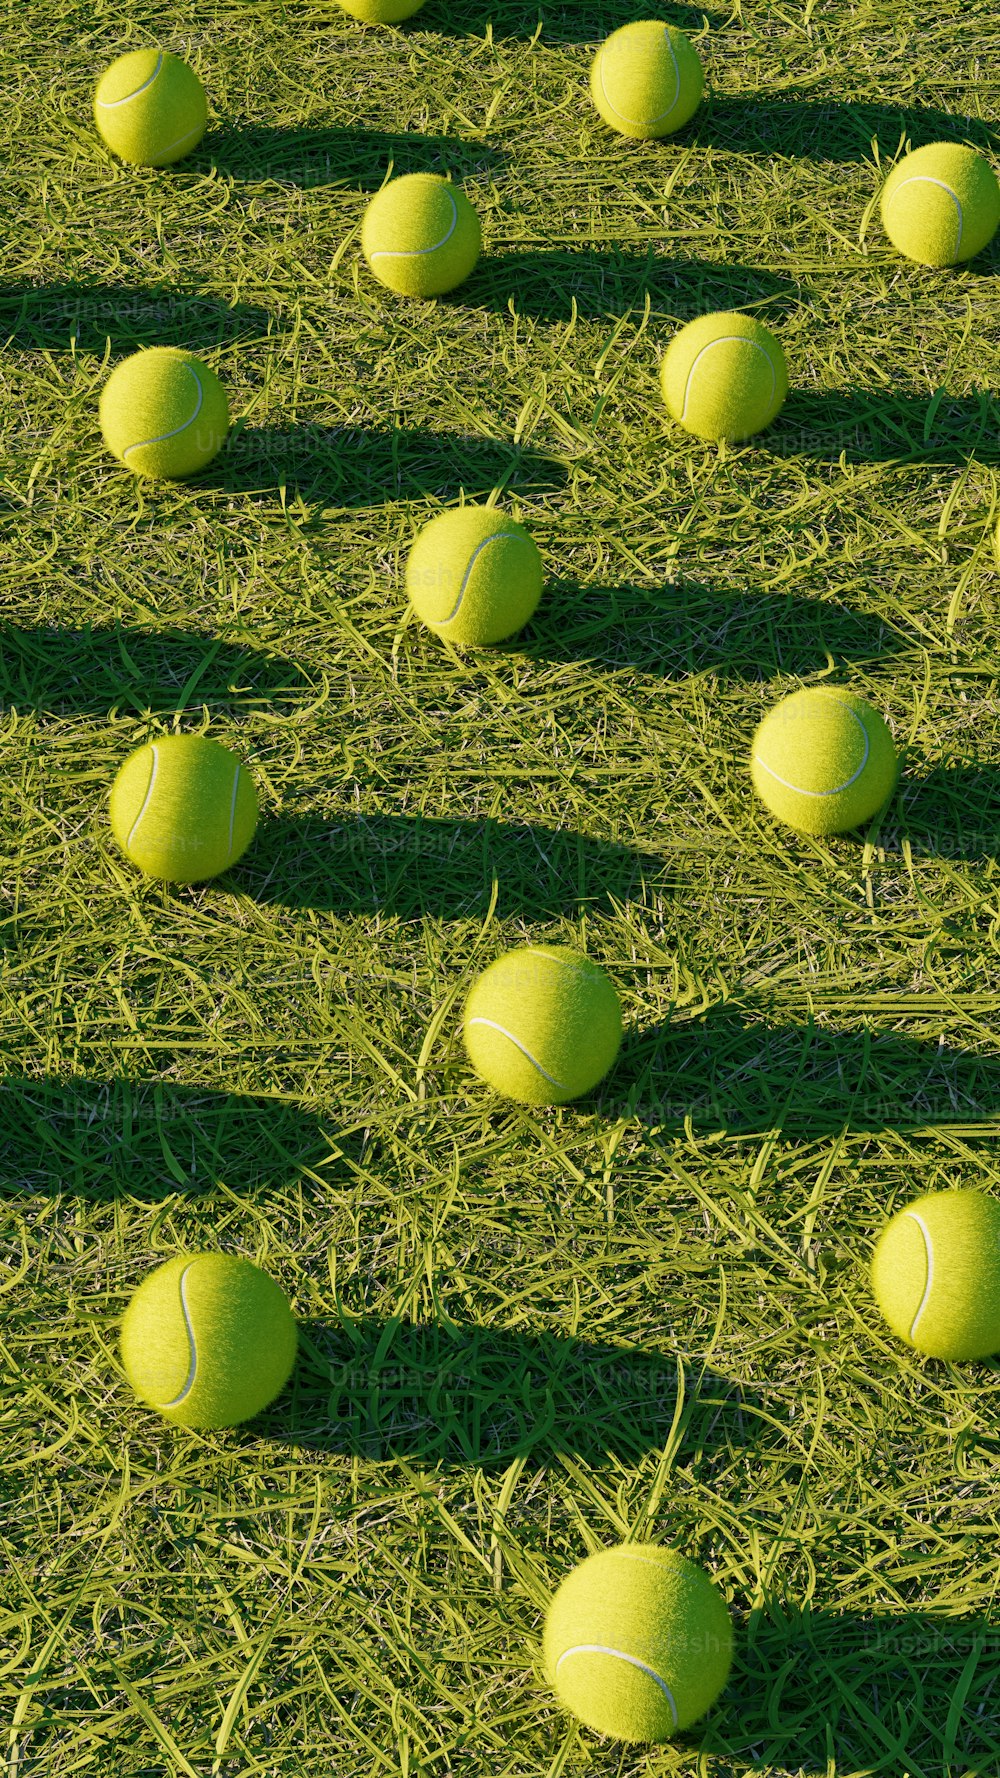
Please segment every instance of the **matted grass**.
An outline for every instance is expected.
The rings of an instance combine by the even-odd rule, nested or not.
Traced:
[[[990,4],[631,7],[433,0],[402,30],[363,30],[330,4],[129,5],[39,0],[6,9],[2,126],[11,158],[0,296],[3,376],[0,800],[3,870],[4,1583],[0,1659],[9,1777],[562,1778],[562,1774],[988,1775],[1000,1764],[997,1368],[922,1362],[875,1323],[864,1267],[886,1212],[926,1188],[1000,1184],[1000,757],[996,567],[1000,250],[947,274],[897,260],[870,212],[897,150],[945,135],[995,147],[1000,27]],[[551,1703],[537,1665],[547,1592],[585,1551],[628,1535],[674,1543],[714,1571],[740,1624],[734,1681],[706,1724],[672,1748],[627,1751],[578,1731]],[[115,1327],[131,1287],[160,1256],[215,1243],[258,1259],[291,1293],[305,1333],[291,1391],[258,1423],[225,1435],[180,1434],[136,1406],[119,1372]],[[502,1104],[471,1080],[456,1033],[465,985],[504,946],[534,937],[584,944],[620,985],[629,1029],[621,1063],[592,1102],[541,1115]],[[782,834],[751,800],[745,754],[754,723],[783,690],[842,676],[877,703],[907,751],[904,787],[876,833],[825,844]],[[121,758],[146,735],[178,724],[230,738],[258,775],[265,818],[256,847],[226,880],[183,892],[142,883],[110,841],[104,799]],[[549,587],[537,620],[510,648],[460,659],[405,619],[399,568],[416,527],[462,495],[508,500],[544,550]],[[109,362],[158,341],[190,344],[224,376],[239,424],[218,464],[190,488],[140,484],[107,458],[95,418]],[[782,335],[794,388],[778,425],[752,445],[718,453],[672,428],[657,394],[657,357],[678,322],[714,305],[745,306]],[[483,215],[486,254],[468,285],[438,305],[392,300],[358,263],[360,215],[389,168],[455,171]],[[607,134],[584,96],[591,51],[605,31],[645,11],[691,29],[708,61],[710,102],[674,142],[635,146]],[[196,60],[214,113],[204,147],[173,171],[132,173],[104,155],[88,111],[96,73],[125,47],[158,41]]]

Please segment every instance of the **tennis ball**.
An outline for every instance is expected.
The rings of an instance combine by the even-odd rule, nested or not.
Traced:
[[[481,230],[478,216],[461,188],[437,175],[414,173],[390,181],[371,199],[362,222],[362,251],[375,277],[397,294],[432,298],[452,290],[468,277],[478,261],[481,245]]]
[[[891,1218],[879,1238],[872,1260],[872,1286],[877,1303],[891,1330],[910,1346],[933,1357],[955,1360],[983,1359],[1000,1351],[1000,1202],[978,1190],[947,1190],[922,1196]]]
[[[255,1416],[279,1394],[291,1372],[297,1348],[297,1326],[285,1294],[271,1278],[248,1260],[221,1253],[181,1255],[161,1264],[144,1279],[130,1301],[121,1326],[121,1352],[125,1372],[136,1394],[168,1419],[184,1426],[206,1428],[231,1426]]]
[[[891,733],[879,713],[861,697],[843,688],[815,687],[794,692],[771,709],[755,732],[751,753],[752,778],[759,796],[773,814],[796,830],[813,834],[843,833],[867,823],[890,797],[898,776],[898,760]]]
[[[591,69],[591,95],[598,112],[609,126],[625,136],[644,139],[664,137],[688,122],[701,101],[704,79],[700,58],[684,32],[658,21],[644,21],[628,24],[613,32],[597,50]]]
[[[780,343],[764,325],[741,313],[724,311],[702,316],[687,324],[675,335],[663,357],[660,374],[663,397],[671,416],[690,432],[711,440],[742,440],[770,425],[778,413],[788,392],[787,364]]]
[[[405,579],[407,595],[419,618],[439,635],[463,647],[493,644],[520,629],[532,616],[541,598],[543,570],[540,554],[531,536],[521,525],[497,510],[479,506],[467,506],[441,513],[421,530],[408,555]]]
[[[109,148],[125,163],[159,168],[176,162],[193,150],[203,137],[207,123],[207,107],[204,89],[196,73],[187,63],[169,52],[144,48],[121,56],[102,75],[95,90],[94,113],[98,131]]]
[[[895,164],[881,193],[882,224],[894,247],[906,257],[929,266],[942,267],[971,259],[989,243],[1000,224],[1000,186],[990,164],[970,147],[951,143],[936,143],[917,149]]]
[[[100,423],[107,448],[127,467],[141,475],[178,479],[195,475],[216,456],[230,427],[226,394],[217,377],[204,363],[183,350],[165,347],[142,349],[117,364],[104,387],[99,404]]]
[[[249,771],[230,750],[218,742],[199,734],[172,734],[140,747],[121,765],[111,791],[109,811],[112,830],[124,854],[147,875],[180,884],[203,881],[229,868],[245,851],[255,831],[258,815],[257,791]]]
[[[563,1104],[588,1092],[608,1073],[616,1057],[622,1037],[622,1017],[617,993],[606,974],[585,956],[566,946],[529,946],[503,954],[480,975],[468,995],[464,1015],[464,1041],[474,1070],[485,1081],[507,1097],[537,1105]]]
[[[396,23],[410,17],[421,8],[426,0],[339,0],[341,8],[364,22],[379,23]]]
[[[548,1678],[563,1705],[594,1731],[630,1742],[662,1742],[691,1725],[709,1709],[726,1684],[731,1662],[733,1634],[730,1613],[720,1592],[704,1570],[674,1551],[647,1543],[603,1550],[580,1563],[565,1577],[550,1603],[544,1628],[543,1655]]]

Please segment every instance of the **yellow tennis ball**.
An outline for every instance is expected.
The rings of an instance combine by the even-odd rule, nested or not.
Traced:
[[[703,67],[696,51],[684,32],[658,21],[643,21],[625,25],[612,33],[599,48],[592,64],[590,84],[593,102],[606,124],[625,136],[644,139],[660,138],[674,132],[690,119],[701,101],[704,83]]]
[[[898,162],[887,179],[881,197],[881,212],[884,229],[898,252],[913,260],[937,268],[969,260],[989,244],[1000,224],[1000,185],[990,164],[972,148],[955,143],[936,143],[917,149]]]
[[[154,49],[141,49],[122,55],[100,77],[94,97],[94,115],[99,133],[109,148],[128,164],[161,167],[175,163],[193,150],[203,137],[207,123],[207,105],[203,84],[190,66],[172,53]]]
[[[397,23],[413,15],[423,6],[426,0],[339,0],[342,9],[364,22],[379,23]]]
[[[788,392],[787,363],[780,343],[764,325],[739,312],[717,312],[697,318],[677,332],[663,357],[660,374],[663,397],[671,416],[690,432],[711,440],[742,440],[770,425],[778,413]]]
[[[216,1428],[231,1426],[255,1416],[279,1394],[290,1376],[297,1349],[297,1326],[290,1306],[279,1285],[250,1261],[220,1252],[178,1256],[160,1265],[144,1279],[131,1299],[122,1322],[120,1341],[124,1370],[135,1393],[167,1419],[187,1427]]]
[[[713,1704],[726,1684],[732,1659],[733,1630],[729,1610],[719,1589],[701,1568],[674,1551],[654,1545],[638,1544],[604,1550],[586,1559],[569,1573],[553,1596],[544,1625],[543,1654],[547,1676],[562,1704],[592,1730],[630,1742],[662,1742],[696,1722]]]
[[[607,1074],[617,1055],[623,1033],[619,998],[607,974],[585,956],[566,946],[530,946],[505,953],[482,973],[470,991],[464,1011],[464,1040],[471,1063],[479,1077],[509,1098],[535,1105],[563,1104],[588,1092]]]
[[[374,276],[397,294],[431,298],[451,291],[468,277],[478,261],[481,247],[481,230],[478,216],[460,187],[437,175],[414,173],[390,181],[370,201],[363,220],[361,240],[363,253]]]
[[[258,817],[257,789],[249,771],[229,748],[198,733],[167,735],[138,749],[121,766],[111,791],[109,809],[111,828],[124,854],[148,876],[179,884],[204,881],[226,870],[244,853],[254,834]]]
[[[877,1303],[891,1330],[911,1347],[930,1356],[952,1360],[984,1359],[1000,1351],[1000,1202],[978,1190],[948,1190],[922,1196],[891,1218],[879,1238],[872,1260],[872,1286]]]
[[[520,524],[499,511],[481,506],[467,506],[439,514],[420,532],[408,555],[405,580],[407,594],[414,611],[430,629],[459,646],[490,645],[515,633],[531,618],[541,598],[544,574],[540,554],[531,536]]]
[[[843,833],[869,822],[892,794],[898,775],[898,759],[891,733],[879,713],[863,698],[841,687],[814,687],[794,692],[774,706],[757,728],[751,750],[752,779],[759,796],[774,815],[794,829],[813,834]]]
[[[165,346],[140,350],[116,365],[100,396],[99,417],[105,443],[118,460],[137,474],[170,479],[183,479],[199,472],[216,456],[227,435],[229,424],[228,402],[222,385],[210,368],[186,351]]]

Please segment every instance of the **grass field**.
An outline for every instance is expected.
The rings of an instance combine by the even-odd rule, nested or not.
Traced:
[[[434,0],[404,29],[366,30],[318,1],[157,5],[35,0],[5,9],[2,126],[11,160],[0,294],[2,358],[0,830],[3,836],[3,1565],[0,1668],[8,1778],[563,1778],[563,1774],[968,1778],[1000,1767],[998,1368],[919,1360],[875,1321],[865,1266],[885,1214],[922,1189],[1000,1183],[1000,764],[998,608],[1000,244],[959,272],[929,272],[894,256],[873,207],[901,145],[953,137],[996,149],[1000,23],[991,3],[682,6]],[[734,1680],[704,1725],[671,1747],[627,1750],[572,1726],[543,1685],[537,1646],[544,1601],[572,1561],[627,1536],[675,1544],[715,1573],[740,1626]],[[215,1244],[257,1259],[290,1292],[305,1332],[293,1387],[261,1420],[229,1434],[180,1433],[134,1403],[117,1362],[117,1323],[131,1289],[159,1257]],[[539,1115],[499,1101],[471,1078],[457,1033],[462,996],[484,962],[528,937],[582,944],[620,986],[629,1031],[618,1067],[592,1101]],[[205,728],[238,748],[260,782],[265,822],[243,865],[195,891],[146,884],[117,855],[104,808],[116,766],[141,739],[170,727]],[[746,759],[752,727],[787,688],[848,680],[881,709],[906,753],[903,787],[877,832],[825,843],[785,834],[751,800]],[[400,569],[417,527],[462,496],[506,502],[539,541],[549,577],[538,619],[510,647],[460,658],[406,619]],[[224,377],[239,424],[219,462],[191,487],[140,483],[107,457],[95,418],[109,364],[151,343],[188,344]],[[781,334],[794,388],[779,422],[750,446],[715,450],[671,427],[658,397],[657,358],[679,322],[716,306],[745,307]],[[484,219],[485,258],[466,286],[439,304],[392,299],[359,262],[360,215],[389,169],[456,173]],[[645,12],[688,28],[707,60],[710,100],[676,140],[643,147],[610,136],[585,97],[590,56],[607,30]],[[95,75],[124,48],[159,42],[196,61],[214,113],[203,147],[173,171],[132,173],[105,155],[89,116]]]

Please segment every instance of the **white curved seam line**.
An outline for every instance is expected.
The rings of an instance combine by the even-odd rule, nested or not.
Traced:
[[[553,955],[549,952],[539,949],[535,954],[543,957],[548,961],[583,975],[586,971],[588,959],[581,965],[580,961],[574,958],[566,958]]]
[[[615,1553],[628,1560],[639,1562],[651,1567],[662,1573],[669,1566],[669,1562],[662,1561],[650,1556],[643,1555],[627,1546]],[[670,1552],[664,1551],[665,1555],[669,1556]]]
[[[926,174],[915,174],[903,180],[894,189],[889,198],[890,206],[902,190],[909,184],[929,183],[946,192],[952,199],[956,207],[957,215],[957,235],[955,251],[960,249],[962,237],[964,217],[962,205],[957,193],[942,180]]]
[[[496,1021],[482,1017],[474,1017],[469,1021],[470,1025],[482,1025],[494,1030],[509,1040],[542,1076],[560,1091],[569,1091],[568,1087],[546,1071],[525,1046],[508,1030]]]
[[[202,130],[203,126],[199,123],[175,139],[164,148],[157,151],[161,156],[168,154],[182,142],[186,140],[190,137],[197,137]]]
[[[183,1270],[179,1283],[180,1302],[189,1344],[190,1357],[188,1374],[180,1391],[173,1399],[163,1404],[167,1408],[172,1408],[180,1404],[190,1392],[194,1382],[197,1365],[197,1354],[193,1330],[185,1297],[185,1282],[194,1262],[192,1261]]]
[[[230,813],[228,837],[228,861],[232,863],[234,842],[234,832],[238,794],[240,782],[241,766],[237,760],[235,768]]]
[[[678,1709],[671,1690],[656,1671],[638,1658],[618,1649],[596,1644],[582,1644],[572,1646],[561,1654],[556,1664],[557,1673],[563,1662],[574,1655],[585,1653],[599,1654],[622,1660],[646,1674],[657,1685],[668,1702],[675,1729],[678,1722]]]
[[[711,341],[701,348],[691,366],[687,378],[681,418],[682,423],[686,419],[692,381],[702,357],[716,346],[723,343],[737,343],[749,346],[762,354],[771,373],[771,397],[773,398],[776,386],[776,376],[775,367],[768,353],[760,343],[743,335],[724,335]]]
[[[933,1246],[927,1225],[920,1215],[912,1210],[906,1213],[918,1226],[924,1239],[927,1270],[927,1278],[924,1293],[913,1319],[910,1330],[911,1341],[916,1332],[919,1321],[928,1303],[933,1283]]]
[[[198,393],[197,404],[193,413],[185,422],[164,434],[137,442],[127,447],[123,453],[123,458],[127,457],[131,452],[164,442],[182,433],[195,422],[199,415],[204,401],[204,390],[200,378],[191,365],[186,364],[182,367],[194,377]]]
[[[456,603],[452,611],[441,622],[450,623],[455,618],[461,607],[474,566],[480,554],[490,543],[503,539],[517,540],[518,536],[516,532],[501,532],[493,534],[485,539],[477,546],[469,560],[461,585]]]
[[[773,780],[797,794],[819,799],[841,794],[855,783],[863,772],[868,762],[870,751],[870,744],[867,730],[855,711],[848,706],[844,706],[860,728],[863,738],[863,756],[858,767],[852,775],[841,784],[826,790],[812,790],[806,789],[782,777],[770,766],[757,755],[756,762],[760,769],[768,774]]]
[[[116,108],[130,102],[148,89],[156,79],[162,66],[163,56],[161,50],[158,54],[157,61],[153,71],[146,81],[138,88],[116,101],[107,101],[98,99],[97,103],[101,108],[108,109]]]
[[[602,91],[609,108],[625,122],[643,128],[648,128],[668,118],[680,102],[681,92],[681,80],[679,66],[669,30],[664,26],[664,33],[673,67],[675,82],[675,96],[666,110],[649,119],[641,119],[631,118],[615,104],[608,92],[604,76],[604,56],[602,51],[600,65],[600,74]]]
[[[128,834],[126,842],[126,847],[130,846],[150,802],[155,784],[158,769],[159,757],[156,744],[152,744],[151,748],[153,761],[151,773],[144,800]]]
[[[372,252],[369,259],[374,260],[381,257],[391,257],[395,258],[410,257],[420,257],[437,252],[449,242],[455,232],[458,222],[458,208],[453,195],[450,191],[446,194],[452,206],[452,222],[442,239],[432,245],[422,249],[393,251],[387,250],[379,250]]]

